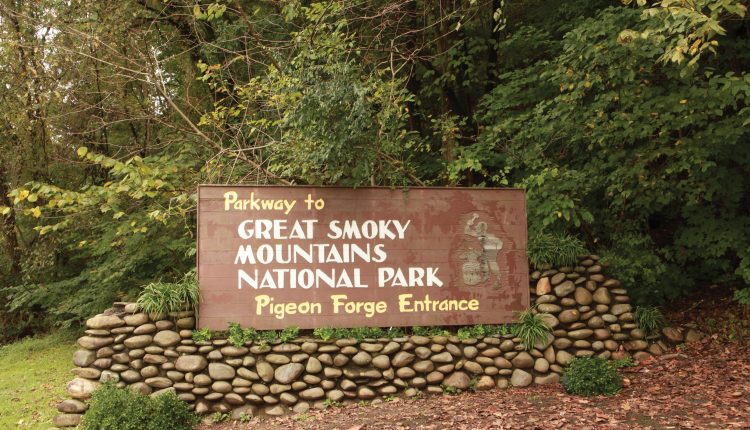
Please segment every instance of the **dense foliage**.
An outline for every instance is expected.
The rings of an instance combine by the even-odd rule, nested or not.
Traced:
[[[94,392],[88,409],[83,418],[81,426],[84,430],[190,430],[200,420],[190,409],[189,405],[178,398],[174,392],[168,392],[154,397],[135,393],[126,388],[118,388],[113,382],[108,382]]]
[[[600,357],[575,357],[565,369],[561,381],[563,386],[567,392],[584,396],[605,395],[613,395],[620,391],[622,387],[622,378],[618,372],[616,364]]]
[[[750,122],[749,27],[745,0],[648,1],[552,0],[439,2],[419,0],[375,1],[170,1],[75,2],[0,0],[0,292],[2,336],[14,337],[58,323],[74,324],[117,299],[134,299],[149,282],[177,283],[194,267],[195,189],[198,183],[517,186],[527,190],[534,264],[568,262],[580,246],[603,256],[640,302],[661,303],[707,283],[732,287],[750,284],[750,148],[747,144]]]

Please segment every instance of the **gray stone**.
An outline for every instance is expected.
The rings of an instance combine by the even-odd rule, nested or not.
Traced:
[[[593,299],[591,292],[586,289],[581,287],[577,287],[574,293],[574,297],[576,301],[579,305],[586,306],[592,303]]]
[[[574,339],[584,339],[589,337],[594,334],[593,330],[589,329],[581,329],[577,330],[573,330],[568,332],[568,336]]]
[[[140,335],[134,336],[129,338],[124,341],[125,346],[129,349],[139,349],[144,348],[151,344],[153,339],[151,335]]]
[[[534,363],[534,370],[537,372],[542,373],[546,373],[549,369],[550,364],[547,359],[543,358],[537,358]]]
[[[461,390],[465,390],[469,388],[471,381],[470,377],[464,372],[460,371],[455,371],[457,372],[452,373],[449,377],[444,380],[444,385],[453,387]]]
[[[99,382],[81,378],[75,378],[67,384],[66,389],[69,395],[75,399],[84,400],[90,398],[92,393],[100,386]]]
[[[274,369],[269,363],[265,362],[258,362],[256,365],[256,369],[257,373],[262,380],[269,382],[274,379]]]
[[[545,385],[550,384],[557,383],[560,381],[560,377],[561,376],[556,373],[550,373],[546,375],[539,375],[534,378],[534,383],[540,385]]]
[[[59,414],[53,417],[53,424],[57,427],[61,428],[74,427],[78,426],[80,423],[82,418],[82,414],[65,413],[63,414]]]
[[[304,369],[303,365],[299,363],[291,363],[280,366],[274,371],[274,376],[277,381],[283,384],[288,384],[296,380],[302,373]]]
[[[415,355],[405,351],[401,351],[395,355],[390,363],[395,367],[402,367],[407,365],[411,363],[415,359]]]
[[[267,354],[265,358],[266,361],[273,364],[281,365],[286,364],[291,362],[290,358],[284,355],[278,354]]]
[[[534,366],[534,359],[525,351],[519,353],[516,357],[511,360],[513,366],[517,368],[530,368]]]
[[[533,380],[533,378],[531,374],[523,370],[519,369],[515,369],[512,374],[510,380],[510,384],[515,387],[525,387],[531,384]]]
[[[84,336],[78,339],[78,345],[85,349],[92,350],[96,350],[102,347],[112,344],[115,340],[111,337],[98,337]]]
[[[453,357],[451,353],[447,351],[445,351],[438,354],[432,356],[431,359],[434,363],[452,363],[453,361]]]
[[[57,405],[57,411],[64,413],[82,413],[86,411],[88,407],[86,404],[78,400],[68,399],[61,402]]]
[[[372,359],[372,364],[375,368],[383,370],[390,368],[390,360],[388,356],[386,355],[378,355]]]
[[[372,358],[370,354],[364,351],[361,351],[352,357],[352,361],[356,364],[360,366],[365,366],[369,364],[372,360]]]
[[[307,389],[299,393],[300,397],[305,400],[315,400],[323,398],[326,395],[323,389],[319,387],[314,388]]]
[[[96,352],[91,350],[78,350],[74,353],[73,358],[73,363],[78,367],[86,367],[91,365],[96,359]]]
[[[208,370],[210,377],[214,380],[230,380],[234,378],[236,374],[236,372],[234,368],[226,364],[220,363],[210,363],[208,366]]]
[[[373,399],[376,395],[374,391],[368,387],[364,386],[358,387],[357,394],[358,399],[367,400]]]
[[[153,340],[159,346],[164,348],[174,346],[180,343],[181,339],[179,333],[169,330],[164,330],[166,331],[161,331],[155,334]]]
[[[605,287],[601,287],[594,292],[592,297],[594,302],[601,304],[608,305],[612,302],[611,297],[609,290]]]
[[[624,303],[619,303],[614,305],[612,305],[610,310],[612,314],[616,316],[623,315],[623,314],[631,312],[632,308],[630,304]]]
[[[568,295],[574,291],[576,287],[573,282],[568,280],[553,288],[555,293],[558,297],[563,297]]]
[[[173,386],[173,383],[169,378],[163,377],[155,377],[151,378],[147,378],[144,382],[148,385],[153,388],[161,389]]]
[[[175,367],[178,371],[185,372],[192,372],[194,373],[199,372],[206,368],[208,364],[207,360],[203,356],[197,355],[185,355],[178,358],[175,363]]]
[[[101,329],[105,330],[114,328],[119,327],[126,324],[121,318],[114,315],[98,315],[92,318],[91,318],[86,321],[86,326],[91,329]]]
[[[563,323],[571,323],[580,320],[580,312],[575,309],[569,309],[561,312],[558,316],[559,321]]]
[[[474,387],[477,391],[481,391],[493,389],[495,385],[494,379],[490,376],[484,375],[478,379]]]

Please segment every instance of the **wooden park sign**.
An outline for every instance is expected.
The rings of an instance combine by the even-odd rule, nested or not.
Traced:
[[[418,188],[401,189],[375,188],[240,186],[199,186],[198,223],[198,273],[202,297],[199,309],[199,326],[222,331],[230,321],[258,329],[337,327],[462,325],[512,322],[516,312],[529,307],[526,213],[524,192],[516,189]]]

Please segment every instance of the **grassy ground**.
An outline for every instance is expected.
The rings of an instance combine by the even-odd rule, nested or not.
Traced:
[[[0,429],[47,429],[52,427],[51,420],[56,413],[55,404],[65,398],[65,384],[73,377],[70,371],[72,367],[72,354],[75,350],[75,336],[68,332],[61,332],[50,335],[30,338],[8,345],[0,347]]]

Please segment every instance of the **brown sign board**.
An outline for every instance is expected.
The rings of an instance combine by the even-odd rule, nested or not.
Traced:
[[[398,189],[376,187],[354,188],[296,186],[290,187],[200,185],[198,196],[198,273],[201,295],[198,326],[223,331],[230,321],[258,329],[337,327],[376,327],[493,324],[515,321],[515,313],[529,307],[526,209],[524,191],[516,189],[460,188],[420,188]]]

